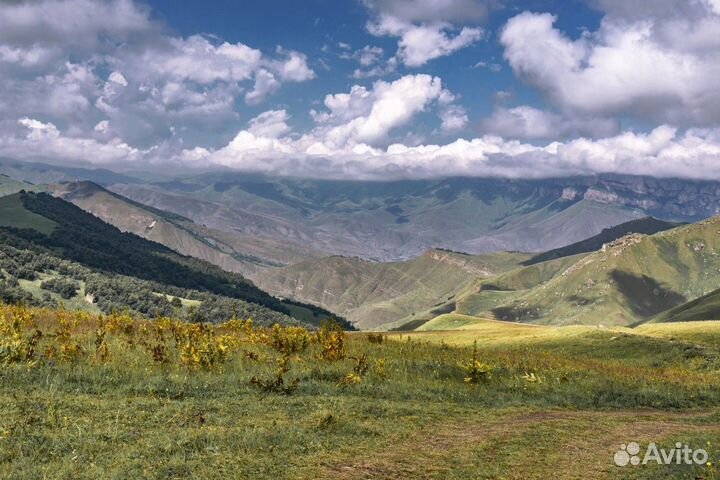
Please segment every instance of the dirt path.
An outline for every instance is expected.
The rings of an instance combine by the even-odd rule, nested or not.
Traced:
[[[543,411],[499,414],[493,417],[486,414],[479,418],[472,418],[465,422],[454,420],[422,430],[418,434],[383,451],[347,462],[325,465],[322,477],[342,480],[361,479],[442,479],[465,478],[541,479],[616,478],[619,472],[612,459],[620,444],[635,441],[642,443],[661,441],[675,434],[698,432],[720,432],[720,424],[703,424],[701,419],[713,412],[678,413],[642,410],[626,412]]]

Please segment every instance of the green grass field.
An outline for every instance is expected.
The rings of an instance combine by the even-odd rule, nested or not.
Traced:
[[[0,226],[22,229],[33,229],[41,233],[48,235],[57,227],[56,223],[40,215],[27,211],[23,205],[19,195],[12,195],[10,196],[0,197]]]
[[[19,280],[19,284],[23,290],[27,291],[36,298],[41,298],[45,295],[50,296],[60,306],[65,309],[72,311],[83,311],[95,314],[101,314],[100,308],[86,300],[85,282],[79,281],[80,288],[72,299],[64,299],[59,294],[40,288],[41,282],[55,278],[65,278],[54,271],[51,275],[43,273],[38,274],[36,280]]]
[[[719,478],[715,465],[615,467],[612,458],[620,445],[632,441],[671,447],[678,441],[709,449],[713,463],[720,455],[716,442],[720,433],[720,323],[652,325],[640,328],[556,327],[520,325],[448,315],[435,320],[435,326],[465,320],[462,330],[388,333],[382,339],[365,333],[342,334],[329,329],[316,333],[294,328],[265,330],[238,322],[212,327],[161,320],[149,322],[122,316],[107,317],[0,306],[0,478],[21,479],[145,478],[368,479],[696,478]]]

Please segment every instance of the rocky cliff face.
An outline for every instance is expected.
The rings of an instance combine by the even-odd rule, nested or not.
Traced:
[[[680,220],[694,220],[720,214],[720,183],[674,179],[661,179],[649,177],[613,176],[599,176],[589,183],[583,194],[583,198],[601,203],[640,209],[655,216]]]

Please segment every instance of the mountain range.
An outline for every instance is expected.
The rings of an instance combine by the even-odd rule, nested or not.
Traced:
[[[356,182],[262,177],[228,173],[203,175],[150,184],[112,184],[109,189],[138,202],[177,213],[216,229],[274,238],[280,236],[293,243],[313,246],[322,252],[382,261],[394,261],[412,258],[431,248],[438,247],[475,254],[503,251],[541,252],[574,243],[599,233],[605,228],[646,216],[675,221],[694,221],[717,214],[720,197],[720,183],[640,177],[603,176],[532,180],[518,180],[487,178],[460,178],[383,182]]]
[[[399,329],[432,328],[432,320],[449,312],[479,318],[550,324],[602,324],[622,325],[696,318],[713,313],[720,284],[716,224],[708,219],[719,212],[720,182],[607,175],[551,179],[456,178],[383,182],[355,182],[274,177],[226,172],[173,176],[135,172],[120,174],[106,170],[88,170],[0,161],[0,195],[23,190],[44,191],[75,205],[121,230],[236,274],[267,297],[313,305],[345,317],[362,329]]]
[[[542,252],[568,245],[598,234],[604,229],[635,219],[650,216],[668,221],[694,222],[720,213],[720,182],[610,175],[545,179],[455,178],[380,182],[316,180],[227,172],[179,175],[138,172],[116,173],[100,169],[82,169],[0,160],[0,172],[18,180],[41,184],[88,180],[137,203],[182,216],[218,235],[224,231],[223,243],[232,243],[232,250],[278,264],[289,265],[305,259],[333,255],[355,256],[374,261],[396,261],[410,259],[436,247],[476,254],[504,251]],[[112,222],[122,223],[121,219],[106,218]],[[240,251],[255,241],[255,247]],[[278,250],[290,253],[285,258]],[[231,242],[239,236],[240,243]]]

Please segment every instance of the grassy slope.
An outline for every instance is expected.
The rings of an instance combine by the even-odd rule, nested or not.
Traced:
[[[638,467],[631,471],[613,466],[612,455],[628,439],[669,449],[679,440],[698,448],[720,435],[720,378],[717,373],[720,344],[685,325],[672,324],[674,340],[649,330],[647,335],[585,327],[561,328],[483,322],[474,330],[389,335],[383,344],[370,344],[363,333],[348,336],[346,360],[331,362],[319,360],[320,345],[312,343],[307,351],[292,356],[288,378],[300,378],[298,389],[289,396],[258,392],[248,381],[252,376],[267,377],[274,373],[280,353],[237,332],[218,331],[238,339],[224,363],[209,370],[182,365],[172,339],[168,340],[169,363],[157,365],[143,343],[158,341],[152,326],[120,331],[108,329],[109,360],[103,363],[95,358],[95,324],[81,319],[70,338],[81,343],[86,352],[73,362],[40,358],[32,367],[23,363],[0,366],[0,478],[159,478],[350,479],[387,478],[472,479],[592,478],[597,479],[652,478],[716,478],[717,470],[704,466]],[[463,382],[464,371],[457,365],[472,358],[468,345],[477,338],[479,359],[492,367],[492,379],[472,386]],[[351,371],[362,353],[369,359],[370,370],[359,385],[337,386],[338,380]],[[35,328],[50,332],[60,327],[52,313],[40,313]],[[46,334],[38,351],[60,340]],[[714,444],[710,454],[716,459],[720,452]],[[526,374],[534,372],[536,381],[528,380]]]
[[[682,322],[702,320],[716,320],[720,319],[720,290],[716,290],[706,295],[663,312],[649,320],[647,323]]]
[[[648,217],[634,220],[605,229],[597,235],[573,244],[536,255],[524,263],[524,265],[530,265],[548,261],[553,259],[566,257],[595,251],[601,249],[603,244],[611,242],[626,235],[633,233],[639,233],[649,235],[680,226],[676,223],[667,222]]]
[[[670,340],[678,340],[715,347],[720,346],[720,321],[685,321],[680,323],[643,324],[633,329],[634,332],[646,335],[661,337]]]
[[[383,328],[390,324],[401,324],[411,320],[414,314],[442,307],[445,303],[452,303],[454,297],[472,284],[475,278],[484,277],[508,269],[526,259],[528,255],[506,253],[482,256],[472,256],[439,250],[433,250],[423,255],[407,262],[385,263],[375,263],[356,258],[332,257],[279,269],[265,271],[251,277],[262,288],[273,293],[320,305],[342,315],[366,329]]]
[[[27,182],[17,180],[3,174],[0,174],[0,196],[4,196],[13,194],[25,189],[25,190],[42,188]]]
[[[64,308],[73,311],[85,311],[93,314],[97,314],[101,313],[99,308],[93,304],[85,301],[85,282],[79,281],[80,288],[76,296],[70,299],[64,299],[59,294],[40,288],[41,283],[46,280],[64,277],[56,272],[48,274],[43,273],[38,275],[37,279],[32,281],[26,280],[19,280],[19,283],[22,288],[30,293],[36,298],[40,298],[44,295],[48,295]]]
[[[611,244],[603,251],[559,259],[524,267],[483,282],[476,291],[457,301],[460,306],[467,305],[460,312],[497,319],[550,324],[585,324],[630,325],[647,320],[664,311],[678,306],[715,290],[720,282],[720,237],[717,233],[720,217],[695,224],[684,226],[650,236],[632,235]],[[506,290],[500,293],[487,289]]]
[[[523,349],[528,348],[550,353],[600,360],[608,358],[615,358],[629,365],[659,365],[665,362],[695,361],[698,355],[706,355],[710,358],[715,358],[715,352],[720,346],[720,321],[696,322],[669,324],[643,325],[636,328],[574,325],[570,326],[551,326],[513,323],[455,314],[442,315],[422,326],[418,331],[409,333],[390,333],[388,338],[406,339],[409,334],[414,339],[460,346],[472,346],[476,341],[480,348],[491,350]]]
[[[35,213],[27,211],[23,205],[19,195],[9,195],[0,198],[0,226],[21,229],[32,229],[44,234],[48,235],[52,233],[58,225],[56,222]]]

